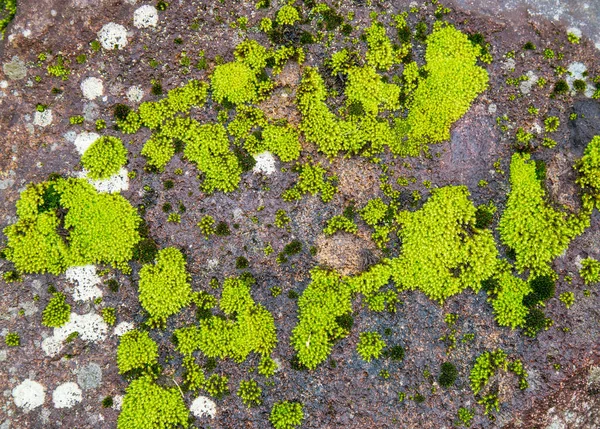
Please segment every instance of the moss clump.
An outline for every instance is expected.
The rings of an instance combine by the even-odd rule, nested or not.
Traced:
[[[553,297],[555,293],[555,282],[550,275],[545,275],[543,276],[539,276],[532,279],[529,282],[532,292],[526,296],[524,300],[524,304],[531,307],[539,303],[547,300]]]
[[[381,337],[381,335],[376,332],[364,332],[359,335],[359,341],[356,348],[358,353],[361,357],[361,358],[367,362],[370,362],[374,358],[378,358],[381,354],[386,344]]]
[[[364,66],[366,67],[352,67],[347,71],[348,80],[346,85],[345,94],[347,98],[347,106],[359,103],[366,114],[377,116],[381,110],[388,110],[393,111],[399,109],[400,105],[399,99],[400,95],[400,87],[391,83],[384,83],[381,77],[373,67]]]
[[[65,302],[66,296],[62,293],[58,292],[51,298],[43,312],[42,317],[42,323],[44,326],[57,328],[62,326],[68,322],[70,318],[70,312],[71,306]]]
[[[337,189],[333,183],[333,178],[326,176],[327,171],[319,164],[312,164],[308,162],[300,167],[298,182],[293,187],[285,191],[282,195],[283,201],[292,201],[301,199],[304,194],[309,193],[312,195],[320,194],[321,200],[325,203],[330,201],[333,197]]]
[[[427,39],[425,72],[427,77],[422,80],[411,96],[407,106],[408,110],[408,118],[396,120],[396,130],[403,141],[391,149],[397,154],[415,156],[430,143],[436,143],[450,139],[450,126],[465,114],[476,97],[487,88],[488,76],[486,70],[476,65],[477,60],[481,53],[480,46],[473,46],[466,35],[450,25],[437,27]]]
[[[20,346],[21,342],[20,336],[18,333],[14,332],[8,332],[6,335],[4,340],[6,345],[9,347],[16,347]]]
[[[458,376],[458,371],[455,365],[450,362],[445,362],[441,365],[440,374],[438,380],[441,386],[447,388],[452,387],[455,383]]]
[[[527,379],[528,375],[523,366],[522,362],[517,359],[511,362],[506,353],[501,348],[493,351],[487,351],[478,356],[469,376],[471,389],[476,397],[478,403],[485,406],[485,414],[489,414],[494,408],[497,412],[499,408],[498,394],[497,390],[483,396],[479,395],[486,385],[491,377],[499,370],[508,370],[514,373],[519,379],[519,388],[522,390],[528,387]]]
[[[212,374],[206,381],[204,385],[204,389],[212,396],[218,399],[222,399],[222,398],[230,393],[228,384],[229,380],[227,376],[215,374]]]
[[[44,273],[61,274],[67,267],[101,263],[109,264],[128,271],[127,262],[133,258],[133,250],[140,239],[138,228],[140,220],[135,210],[126,199],[119,195],[99,193],[83,179],[64,179],[60,178],[52,181],[29,185],[17,203],[18,222],[3,229],[8,241],[5,253],[6,258],[14,263],[17,270],[24,273]]]
[[[211,79],[211,84],[213,92],[213,99],[220,103],[227,101],[233,104],[250,103],[256,101],[258,97],[257,86],[258,82],[256,74],[246,63],[239,61],[233,61],[216,67]]]
[[[265,149],[274,153],[284,162],[295,160],[300,156],[301,146],[298,137],[298,133],[296,129],[288,124],[282,125],[275,125],[267,124],[262,131],[262,136],[265,147]]]
[[[280,8],[277,13],[276,20],[277,24],[282,25],[292,25],[296,22],[300,20],[300,16],[298,10],[290,4],[287,4]]]
[[[178,388],[164,388],[155,383],[150,376],[143,376],[131,382],[127,389],[123,401],[122,409],[117,421],[117,429],[124,429],[155,428],[174,429],[181,427],[187,427],[189,412]]]
[[[416,212],[405,211],[398,214],[397,219],[401,227],[398,234],[403,243],[401,255],[392,261],[393,277],[398,286],[407,289],[418,289],[424,292],[429,298],[442,303],[449,297],[462,291],[469,286],[477,292],[482,281],[492,276],[496,268],[497,249],[491,231],[474,229],[476,209],[468,199],[469,193],[465,186],[448,186],[433,190],[431,198]]]
[[[201,233],[204,235],[205,239],[207,239],[216,232],[214,226],[215,220],[212,216],[208,215],[204,215],[200,221],[197,225],[200,229]]]
[[[236,189],[240,180],[241,168],[235,155],[229,148],[229,141],[224,127],[219,124],[210,124],[198,125],[196,121],[188,123],[191,128],[188,132],[188,139],[184,152],[186,158],[195,163],[200,171],[204,173],[205,177],[202,187],[204,191],[210,193],[217,189],[226,192],[230,192]]]
[[[534,338],[536,337],[538,333],[545,329],[548,329],[548,320],[542,310],[538,308],[531,308],[526,316],[523,329],[523,333],[528,336]]]
[[[536,163],[529,161],[529,154],[514,154],[512,158],[510,178],[511,190],[508,197],[507,206],[502,215],[499,224],[500,237],[505,244],[516,252],[516,268],[520,273],[529,268],[532,276],[547,275],[551,274],[550,264],[555,257],[559,255],[565,250],[572,239],[583,232],[589,226],[591,210],[585,209],[577,216],[568,216],[552,208],[545,200],[545,192],[541,183],[536,176]]]
[[[269,417],[271,423],[275,429],[294,429],[301,425],[304,418],[303,405],[297,402],[281,401],[274,404]]]
[[[599,207],[600,197],[600,136],[595,136],[587,145],[583,155],[575,164],[574,168],[578,171],[579,175],[577,182],[592,198],[595,202],[597,207]]]
[[[351,290],[343,283],[338,275],[320,269],[316,269],[311,272],[311,282],[304,291],[298,303],[299,321],[292,333],[291,344],[297,352],[299,361],[309,369],[313,369],[327,358],[336,339],[345,337],[349,333],[338,322],[338,317],[351,313]]]
[[[376,198],[369,201],[361,211],[360,214],[361,218],[370,226],[374,226],[383,220],[386,216],[388,212],[388,207],[380,198]]]
[[[555,84],[553,91],[554,94],[561,95],[566,93],[569,91],[569,87],[568,83],[564,80],[558,80]]]
[[[101,313],[104,321],[110,326],[114,326],[116,323],[116,309],[113,307],[106,307],[104,308],[103,308]]]
[[[178,249],[172,247],[159,250],[155,264],[144,265],[140,271],[139,290],[139,297],[140,303],[150,316],[149,323],[153,325],[164,325],[166,319],[190,303],[192,290],[189,281],[189,276],[186,270],[186,262],[184,256]]]
[[[497,323],[501,326],[509,326],[512,328],[521,327],[525,324],[525,319],[529,311],[524,302],[526,297],[531,293],[531,289],[528,283],[512,274],[509,266],[506,262],[498,268],[499,273],[495,275],[495,281],[490,283],[487,290],[490,298]]]
[[[393,361],[397,361],[399,362],[404,360],[405,354],[405,348],[400,345],[394,345],[396,346],[392,346],[388,351],[387,354]]]
[[[237,391],[237,395],[241,398],[243,403],[248,407],[259,406],[262,402],[261,398],[262,390],[258,385],[258,383],[254,380],[242,380]]]
[[[365,30],[365,36],[368,47],[366,55],[366,61],[370,66],[380,70],[389,70],[395,64],[401,61],[402,58],[408,54],[410,45],[404,45],[400,48],[395,48],[391,41],[386,34],[386,29],[383,24],[373,21],[370,27]]]
[[[582,267],[579,271],[580,276],[584,281],[586,285],[594,283],[600,282],[600,262],[592,258],[588,257],[581,262]]]
[[[134,370],[149,371],[152,367],[158,363],[158,346],[155,341],[150,338],[148,332],[135,330],[127,332],[121,336],[117,352],[117,363],[120,374],[124,374]]]
[[[353,221],[342,215],[337,215],[332,218],[327,222],[327,226],[323,230],[324,234],[328,235],[332,235],[338,231],[343,231],[354,234],[358,232],[358,227]]]
[[[263,358],[269,356],[277,342],[274,320],[271,314],[261,304],[256,304],[250,295],[250,286],[254,281],[249,275],[244,278],[229,278],[225,280],[219,307],[227,316],[236,316],[235,320],[211,316],[200,321],[200,335],[198,342],[197,349],[201,350],[206,356],[213,358],[232,358],[239,363],[243,362],[251,352],[259,353]]]

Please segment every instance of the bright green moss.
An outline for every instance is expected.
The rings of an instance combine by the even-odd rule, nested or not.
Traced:
[[[551,117],[547,117],[544,121],[545,129],[546,132],[553,132],[557,131],[560,125],[560,121],[558,117],[554,116],[549,116]]]
[[[70,318],[70,314],[71,306],[65,302],[66,297],[64,293],[58,292],[53,295],[43,312],[42,317],[42,323],[44,326],[57,328],[62,326],[68,322]]]
[[[476,395],[484,388],[488,381],[498,369],[507,369],[507,355],[502,349],[498,349],[492,352],[485,352],[479,355],[470,373],[470,385],[473,392]]]
[[[236,315],[236,320],[226,320],[220,317],[214,316],[204,319],[200,323],[200,338],[197,346],[206,356],[223,359],[229,357],[240,363],[244,361],[252,351],[264,357],[269,356],[277,342],[275,326],[273,317],[262,305],[255,303],[250,294],[250,287],[252,280],[239,278],[229,278],[224,281],[222,294],[219,306],[224,313],[231,316]]]
[[[116,323],[116,309],[112,307],[106,307],[104,308],[103,308],[101,313],[104,321],[110,326],[114,326]]]
[[[278,402],[274,404],[269,417],[271,423],[275,429],[294,429],[301,425],[304,418],[303,408],[302,404],[295,402],[284,401],[282,402]]]
[[[192,121],[189,125],[190,127],[187,133],[187,139],[184,151],[186,158],[195,163],[198,169],[204,173],[205,177],[202,187],[205,192],[212,192],[217,189],[226,192],[230,192],[236,189],[240,181],[241,169],[236,156],[229,148],[229,141],[224,127],[220,124],[209,124],[199,125],[196,121]]]
[[[206,379],[203,369],[197,364],[192,356],[185,356],[183,360],[183,367],[185,370],[183,377],[184,377],[185,385],[189,390],[193,391],[197,391],[205,387]]]
[[[278,368],[277,364],[271,357],[265,356],[267,357],[262,357],[259,363],[258,368],[258,373],[263,376],[268,378],[275,374]]]
[[[290,4],[287,4],[280,8],[277,14],[276,20],[277,24],[282,25],[292,25],[296,22],[300,20],[300,18],[298,10]]]
[[[325,101],[327,97],[327,92],[324,82],[317,69],[312,67],[307,67],[304,71],[300,85],[298,89],[296,103],[302,116],[302,121],[300,127],[305,136],[306,140],[317,145],[320,151],[329,157],[332,157],[345,148],[345,144],[339,119],[329,109]]]
[[[214,227],[215,221],[213,217],[209,215],[204,215],[200,221],[197,225],[200,229],[201,233],[204,235],[205,239],[207,239],[216,232]]]
[[[401,226],[398,234],[403,243],[401,256],[392,261],[395,284],[405,289],[419,289],[432,299],[442,303],[449,297],[461,292],[469,286],[477,293],[480,282],[488,278],[495,272],[496,266],[497,251],[491,231],[475,229],[475,206],[468,200],[469,192],[465,186],[449,186],[433,190],[431,198],[416,212],[403,211],[396,216]]]
[[[298,137],[298,133],[296,129],[289,125],[273,125],[269,124],[263,128],[262,136],[266,150],[270,151],[277,155],[284,162],[295,160],[300,156],[301,146]]]
[[[8,332],[5,337],[4,341],[7,346],[10,347],[16,347],[20,346],[21,342],[20,336],[18,333],[14,332]]]
[[[189,113],[192,107],[200,107],[205,104],[209,87],[207,83],[194,80],[190,80],[186,85],[171,90],[166,98],[155,102],[145,102],[140,105],[138,113],[142,124],[151,129],[155,129],[165,121],[170,120],[178,113]],[[129,115],[126,119],[129,120]]]
[[[262,402],[261,398],[262,390],[258,384],[255,380],[242,380],[237,391],[237,395],[241,398],[243,403],[248,407],[259,406]]]
[[[213,374],[205,381],[204,388],[208,394],[218,399],[220,399],[229,394],[229,388],[228,384],[229,380],[227,376],[223,375]]]
[[[459,421],[460,421],[460,424],[466,427],[470,427],[471,425],[472,419],[473,419],[475,415],[475,411],[472,409],[467,408],[463,407],[460,407],[457,412],[457,416]]]
[[[212,95],[213,99],[220,103],[227,101],[234,104],[253,102],[258,99],[257,86],[258,82],[256,74],[246,63],[239,61],[233,61],[216,67],[211,79]]]
[[[600,282],[600,262],[590,257],[589,257],[581,261],[582,268],[579,271],[580,276],[584,281],[586,285]]]
[[[159,428],[166,429],[175,429],[181,427],[187,427],[189,412],[177,387],[168,388],[162,387],[155,383],[150,376],[143,376],[131,382],[127,389],[123,400],[122,409],[117,421],[117,429]]]
[[[416,156],[430,143],[437,143],[450,139],[450,126],[465,114],[476,97],[487,88],[488,76],[487,71],[475,64],[480,53],[480,46],[471,44],[466,35],[450,25],[437,27],[427,39],[426,60],[425,70],[427,77],[421,80],[408,102],[408,118],[397,120],[396,127],[400,140],[392,149],[396,154]]]
[[[491,291],[492,299],[492,305],[497,323],[501,326],[508,326],[513,329],[524,326],[529,310],[523,303],[524,299],[532,290],[529,284],[523,280],[513,275],[510,270],[506,269],[498,275],[497,290]]]
[[[127,114],[126,119],[121,119],[117,118],[116,121],[118,127],[123,133],[128,134],[134,134],[139,130],[142,125],[142,120],[140,116],[137,112],[131,111]]]
[[[0,4],[0,41],[4,39],[5,29],[15,16],[17,11],[17,0],[3,0]]]
[[[81,159],[83,167],[88,170],[88,176],[93,179],[105,179],[119,172],[119,170],[127,161],[127,152],[121,140],[115,137],[108,136],[104,136],[99,138],[86,150]]]
[[[402,45],[402,48],[395,49],[391,41],[387,36],[385,27],[379,22],[373,21],[371,26],[365,30],[365,34],[368,47],[366,58],[367,63],[373,68],[381,70],[389,70],[395,64],[400,62],[402,58],[408,54],[410,45]]]
[[[376,332],[364,332],[359,334],[359,341],[357,345],[356,349],[361,358],[367,362],[370,362],[374,358],[379,358],[386,344],[382,339],[381,335]]]
[[[327,225],[323,231],[327,235],[332,235],[336,232],[341,230],[350,233],[354,234],[358,232],[358,228],[356,224],[351,220],[342,215],[338,215],[331,218],[327,223]]]
[[[291,201],[301,199],[304,194],[309,193],[312,195],[320,194],[321,200],[325,203],[331,201],[337,189],[333,183],[332,177],[326,177],[327,171],[319,164],[312,164],[309,162],[301,166],[298,181],[294,186],[283,193],[282,197],[284,201]]]
[[[365,113],[376,117],[381,110],[397,110],[400,106],[399,100],[400,94],[400,87],[391,83],[384,83],[374,67],[365,66],[363,67],[353,67],[348,70],[348,79],[346,85],[345,94],[347,98],[347,106],[351,106],[354,104],[360,104]]]
[[[576,163],[574,167],[578,172],[579,176],[576,182],[583,188],[590,193],[596,203],[596,206],[599,207],[600,195],[600,136],[595,136],[588,144],[582,157]]]
[[[351,53],[347,49],[343,49],[332,54],[327,64],[331,71],[332,76],[338,75],[340,73],[347,73],[352,63]]]
[[[161,172],[175,154],[175,147],[172,140],[159,134],[154,134],[151,138],[147,140],[142,149],[141,154],[147,158],[148,165]]]
[[[243,62],[255,72],[261,72],[266,67],[271,55],[268,49],[261,45],[256,41],[251,39],[247,39],[236,46],[234,53],[235,57],[238,61]]]
[[[304,291],[298,302],[298,315],[299,321],[292,333],[291,344],[297,352],[299,361],[310,369],[314,369],[317,365],[325,360],[330,353],[335,340],[347,336],[349,332],[338,324],[338,318],[352,311],[351,300],[351,290],[346,284],[342,282],[340,276],[335,273],[315,268],[311,273],[311,282]]]
[[[168,317],[178,312],[190,303],[192,291],[189,280],[189,275],[186,270],[186,262],[182,253],[177,248],[169,247],[159,251],[156,260],[155,264],[144,265],[140,271],[139,290],[139,302],[150,315],[149,323],[155,325],[164,325]]]
[[[138,228],[140,220],[136,211],[125,198],[117,194],[109,194],[99,193],[83,179],[56,179],[58,180],[29,185],[17,203],[17,215],[19,219],[16,223],[5,228],[4,232],[8,239],[8,244],[5,254],[8,260],[12,261],[18,271],[26,273],[50,273],[59,274],[70,266],[105,263],[128,271],[127,262],[133,258],[133,249],[140,239]],[[67,212],[63,217],[58,214]]]
[[[519,388],[522,390],[528,387],[527,379],[528,375],[523,366],[522,362],[518,359],[510,361],[507,354],[501,348],[494,351],[487,351],[478,356],[469,376],[471,389],[476,397],[479,404],[485,406],[485,414],[489,414],[494,408],[497,412],[499,408],[498,394],[497,390],[485,395],[479,395],[482,391],[490,379],[498,370],[511,371],[519,378]]]
[[[529,154],[514,154],[512,158],[510,176],[511,190],[509,194],[506,208],[501,217],[499,224],[500,236],[503,242],[515,251],[516,255],[515,267],[520,273],[528,268],[533,276],[551,274],[550,262],[567,248],[572,239],[583,232],[590,222],[590,212],[585,209],[577,216],[568,216],[552,208],[545,200],[546,195],[542,185],[536,175],[536,164],[529,160]]]
[[[361,218],[370,226],[374,226],[378,223],[384,219],[388,211],[388,207],[380,198],[376,198],[369,201],[361,211],[360,214]]]
[[[283,228],[287,226],[291,221],[291,219],[287,214],[285,210],[281,209],[280,209],[276,211],[275,220],[275,225],[279,228]]]
[[[571,307],[574,304],[575,300],[575,296],[573,292],[569,291],[560,294],[559,299],[560,301],[564,303],[567,309]]]
[[[117,363],[120,374],[124,374],[134,370],[148,371],[153,366],[158,364],[158,346],[155,341],[150,338],[148,332],[135,330],[127,332],[121,336],[117,352]]]

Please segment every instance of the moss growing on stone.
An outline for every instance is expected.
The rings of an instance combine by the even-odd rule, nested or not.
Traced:
[[[148,313],[150,317],[148,322],[152,325],[164,325],[168,317],[178,312],[191,302],[191,288],[189,280],[189,275],[186,270],[186,262],[184,256],[178,249],[171,247],[163,249],[158,252],[155,264],[144,265],[140,271],[139,290],[139,299],[142,306]]]

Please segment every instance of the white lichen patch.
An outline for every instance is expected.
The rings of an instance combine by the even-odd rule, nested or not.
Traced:
[[[121,49],[126,46],[128,42],[127,37],[127,29],[122,25],[115,23],[111,22],[104,25],[97,35],[99,41],[104,49],[110,50],[115,49]]]
[[[95,142],[100,136],[99,134],[92,132],[82,132],[75,137],[74,144],[79,155],[83,155],[88,148],[89,148],[91,144]]]
[[[524,94],[529,94],[534,84],[536,84],[538,80],[538,76],[532,71],[527,71],[526,75],[528,79],[526,81],[522,81],[520,84],[520,91]]]
[[[135,28],[142,28],[155,27],[158,22],[158,14],[157,10],[154,6],[150,5],[144,5],[135,10],[133,20]]]
[[[45,127],[51,124],[53,119],[53,117],[51,109],[47,109],[42,112],[38,111],[35,111],[33,120],[33,124],[40,127]]]
[[[119,336],[119,337],[132,330],[135,328],[134,324],[130,322],[120,322],[114,329],[113,335]]]
[[[568,72],[566,76],[566,80],[568,84],[572,91],[572,95],[575,95],[574,84],[575,80],[582,80],[586,82],[586,89],[584,93],[587,98],[591,97],[595,91],[595,87],[589,82],[584,74],[588,70],[584,63],[578,62],[572,62],[568,68]]]
[[[96,77],[88,77],[82,81],[80,86],[84,97],[89,100],[93,100],[97,98],[102,96],[104,91],[103,85],[103,81]]]
[[[69,281],[75,285],[72,295],[75,300],[80,301],[92,300],[99,297],[102,297],[102,291],[96,286],[101,283],[101,280],[96,273],[96,267],[93,265],[85,265],[87,266],[72,267],[68,268],[65,274],[68,281]]]
[[[115,395],[113,398],[113,402],[112,409],[119,410],[121,409],[123,401],[123,396],[121,395]]]
[[[263,173],[269,175],[275,172],[276,170],[275,164],[275,160],[273,156],[270,152],[263,152],[254,156],[256,163],[253,169],[254,173]]]
[[[76,383],[72,382],[68,382],[60,385],[55,389],[52,395],[53,402],[55,408],[70,408],[82,401],[82,391]]]
[[[45,395],[44,386],[37,382],[30,379],[26,379],[12,390],[12,395],[16,406],[23,409],[26,412],[30,411],[42,405],[45,400]]]
[[[90,179],[87,175],[88,172],[84,169],[82,172],[78,172],[77,176],[81,178],[85,178],[98,192],[111,193],[120,192],[129,188],[129,181],[128,172],[125,168],[121,168],[118,173],[113,175],[107,179]]]
[[[64,342],[70,334],[77,332],[80,339],[89,342],[98,342],[105,339],[108,331],[108,326],[100,315],[93,313],[82,315],[71,313],[69,322],[59,328],[54,328],[53,336],[44,339],[41,346],[46,355],[53,357],[58,354],[64,345]]]
[[[137,103],[141,101],[144,95],[144,93],[143,89],[139,86],[131,86],[127,91],[126,95],[129,101],[133,103]]]
[[[213,401],[208,398],[203,396],[199,396],[191,403],[190,410],[193,415],[199,418],[206,416],[214,418],[216,414],[216,405]]]

